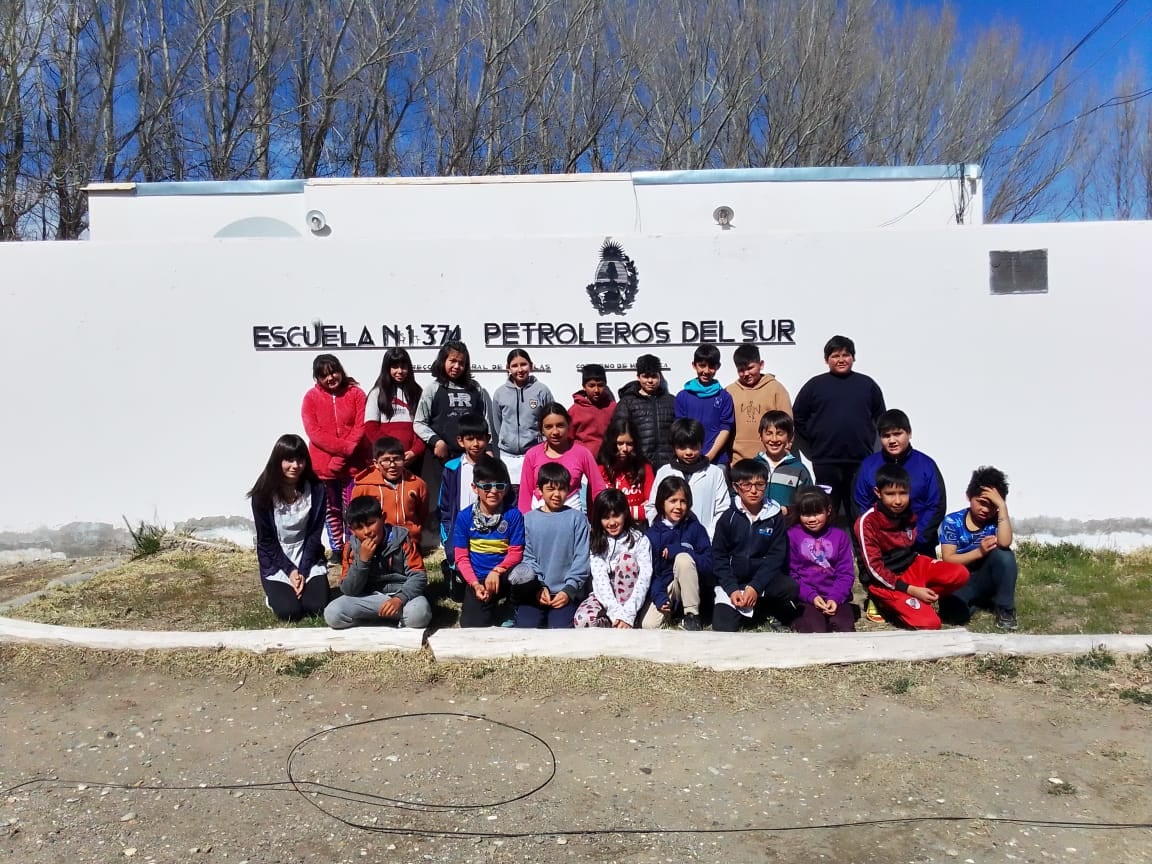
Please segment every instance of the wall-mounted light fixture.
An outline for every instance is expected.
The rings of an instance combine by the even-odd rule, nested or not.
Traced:
[[[309,210],[306,215],[306,221],[309,229],[313,234],[322,235],[328,233],[328,224],[325,214],[319,210]]]
[[[712,215],[715,222],[724,230],[729,230],[734,216],[734,210],[730,207],[723,205],[715,209]]]

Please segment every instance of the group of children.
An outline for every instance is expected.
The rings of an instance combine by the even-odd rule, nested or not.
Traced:
[[[262,581],[271,611],[288,620],[322,613],[333,628],[389,621],[422,628],[432,620],[420,547],[422,532],[434,514],[445,555],[443,571],[461,601],[461,627],[657,627],[677,620],[684,630],[734,631],[751,625],[808,632],[853,631],[858,608],[851,603],[857,570],[867,593],[867,617],[915,628],[940,627],[940,615],[962,624],[978,605],[994,608],[998,626],[1015,629],[1015,571],[1005,476],[995,468],[977,469],[968,488],[969,509],[945,516],[944,484],[933,460],[910,446],[911,424],[903,411],[887,410],[876,382],[854,371],[855,345],[836,336],[824,348],[829,372],[808,382],[792,407],[785,387],[765,372],[755,344],[735,348],[736,381],[724,389],[715,379],[721,364],[717,346],[701,344],[693,357],[694,376],[674,398],[668,391],[658,357],[638,357],[635,378],[613,398],[602,365],[586,364],[571,407],[560,404],[536,377],[528,354],[519,348],[508,354],[508,380],[491,396],[472,378],[467,347],[458,341],[444,345],[432,366],[433,383],[421,390],[404,349],[389,349],[376,382],[366,396],[333,355],[317,356],[301,412],[308,443],[295,434],[281,437],[251,492]],[[339,595],[329,602],[322,534],[324,525],[341,572]],[[439,491],[432,497],[419,474],[429,453],[440,463]],[[811,467],[792,452],[797,432],[805,436]],[[856,518],[851,536],[836,524],[841,508]]]

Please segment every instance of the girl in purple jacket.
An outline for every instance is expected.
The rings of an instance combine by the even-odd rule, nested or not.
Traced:
[[[793,631],[805,633],[854,632],[854,617],[850,602],[855,576],[853,549],[849,536],[842,529],[831,526],[832,504],[830,495],[817,485],[799,489],[793,501],[793,514],[797,521],[788,531],[790,573],[798,583],[802,612],[792,623]]]

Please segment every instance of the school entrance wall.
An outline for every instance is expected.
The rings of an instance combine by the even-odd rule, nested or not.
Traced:
[[[796,233],[618,234],[613,237],[637,268],[636,291],[620,314],[598,311],[587,289],[599,265],[604,235],[462,238],[440,235],[432,223],[422,237],[313,243],[282,239],[162,243],[11,244],[0,247],[4,422],[1,428],[8,494],[0,497],[0,532],[86,521],[120,524],[120,517],[162,521],[249,514],[244,496],[278,434],[300,430],[299,409],[315,352],[333,350],[367,390],[378,372],[382,345],[399,337],[410,342],[416,364],[428,366],[442,337],[460,331],[489,390],[503,381],[503,359],[511,346],[526,346],[555,394],[567,401],[579,385],[580,363],[605,363],[614,390],[628,381],[636,354],[650,350],[664,358],[673,390],[686,379],[695,342],[721,341],[724,382],[732,379],[731,351],[743,338],[758,341],[767,364],[794,396],[806,379],[823,371],[822,345],[835,332],[856,338],[859,370],[877,378],[891,407],[905,408],[913,419],[915,444],[936,458],[948,484],[949,505],[958,508],[970,469],[990,462],[1009,472],[1013,517],[1147,520],[1152,473],[1145,436],[1152,420],[1145,346],[1152,223],[1115,223]],[[1046,293],[993,295],[991,253],[1047,251]],[[1021,268],[1017,287],[1037,287],[1037,258],[997,255],[997,267]]]

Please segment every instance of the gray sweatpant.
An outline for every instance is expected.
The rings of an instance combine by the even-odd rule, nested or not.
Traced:
[[[387,619],[380,616],[380,608],[395,595],[377,592],[368,595],[360,596],[341,595],[330,602],[324,610],[325,621],[332,629],[344,629],[352,627],[390,623],[397,623],[397,618]],[[431,623],[432,613],[430,604],[426,597],[420,595],[402,606],[398,622],[402,627],[422,630]]]

